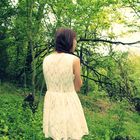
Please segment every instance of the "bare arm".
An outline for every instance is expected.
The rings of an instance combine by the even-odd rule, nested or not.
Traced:
[[[77,92],[81,90],[80,89],[83,83],[82,81],[81,74],[81,70],[80,59],[77,57],[75,57],[73,64],[73,71],[75,75],[74,84],[75,89]]]

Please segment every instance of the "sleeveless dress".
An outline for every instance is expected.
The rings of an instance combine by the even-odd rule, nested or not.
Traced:
[[[45,134],[45,138],[49,138],[50,137],[54,139],[55,140],[81,140],[83,135],[88,135],[89,133],[83,109],[80,101],[76,91],[75,92],[74,84],[73,79],[74,81],[73,66],[73,60],[75,56],[71,54],[67,53],[58,54],[52,53],[44,58],[43,63],[43,70],[44,78],[46,83],[47,89],[44,99],[43,118],[43,133]]]

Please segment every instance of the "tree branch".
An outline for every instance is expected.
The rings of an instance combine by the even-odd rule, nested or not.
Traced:
[[[140,42],[140,41],[133,42],[127,43],[126,43],[119,41],[114,41],[101,39],[91,39],[81,38],[76,42],[80,42],[84,41],[89,42],[89,41],[96,42],[104,42],[112,44],[116,44],[129,45],[139,44]]]
[[[85,77],[97,83],[103,84],[107,84],[112,85],[112,83],[107,82],[99,80],[94,79],[84,75],[80,75],[83,77]]]

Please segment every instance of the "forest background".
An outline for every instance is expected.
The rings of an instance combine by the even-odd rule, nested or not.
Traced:
[[[140,126],[139,128],[140,120],[139,116],[140,106],[140,2],[136,0],[52,0],[1,0],[0,3],[0,97],[1,104],[0,109],[0,137],[2,140],[15,139],[44,139],[42,132],[42,115],[43,99],[45,94],[46,88],[42,71],[42,64],[43,58],[54,50],[54,35],[56,30],[60,27],[67,27],[73,29],[77,34],[77,46],[74,54],[80,58],[81,62],[81,74],[83,81],[83,85],[79,94],[78,94],[85,112],[90,130],[90,135],[84,137],[84,139],[107,140],[125,139],[136,140],[140,139]],[[25,103],[25,99],[30,93],[33,94],[34,99]],[[28,129],[30,125],[32,129]]]

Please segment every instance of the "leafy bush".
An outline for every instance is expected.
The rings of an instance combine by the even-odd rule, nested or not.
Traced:
[[[90,92],[88,95],[90,96],[85,96],[80,93],[78,95],[82,104],[87,122],[89,130],[89,135],[87,135],[83,136],[82,140],[135,140],[139,140],[140,138],[140,133],[139,135],[140,130],[139,126],[140,120],[139,114],[134,111],[132,106],[129,104],[128,100],[126,100],[115,102],[110,102],[107,98],[103,98],[104,94],[99,96],[92,96]],[[43,97],[41,98],[37,111],[33,114],[30,108],[27,107],[25,111],[24,111],[22,107],[23,97],[19,94],[21,90],[13,86],[8,84],[9,85],[4,85],[1,87],[0,98],[0,104],[1,102],[0,111],[0,140],[45,140],[45,138],[42,130],[43,102]],[[10,93],[10,89],[13,89]],[[48,138],[48,140],[51,140],[51,138]]]

